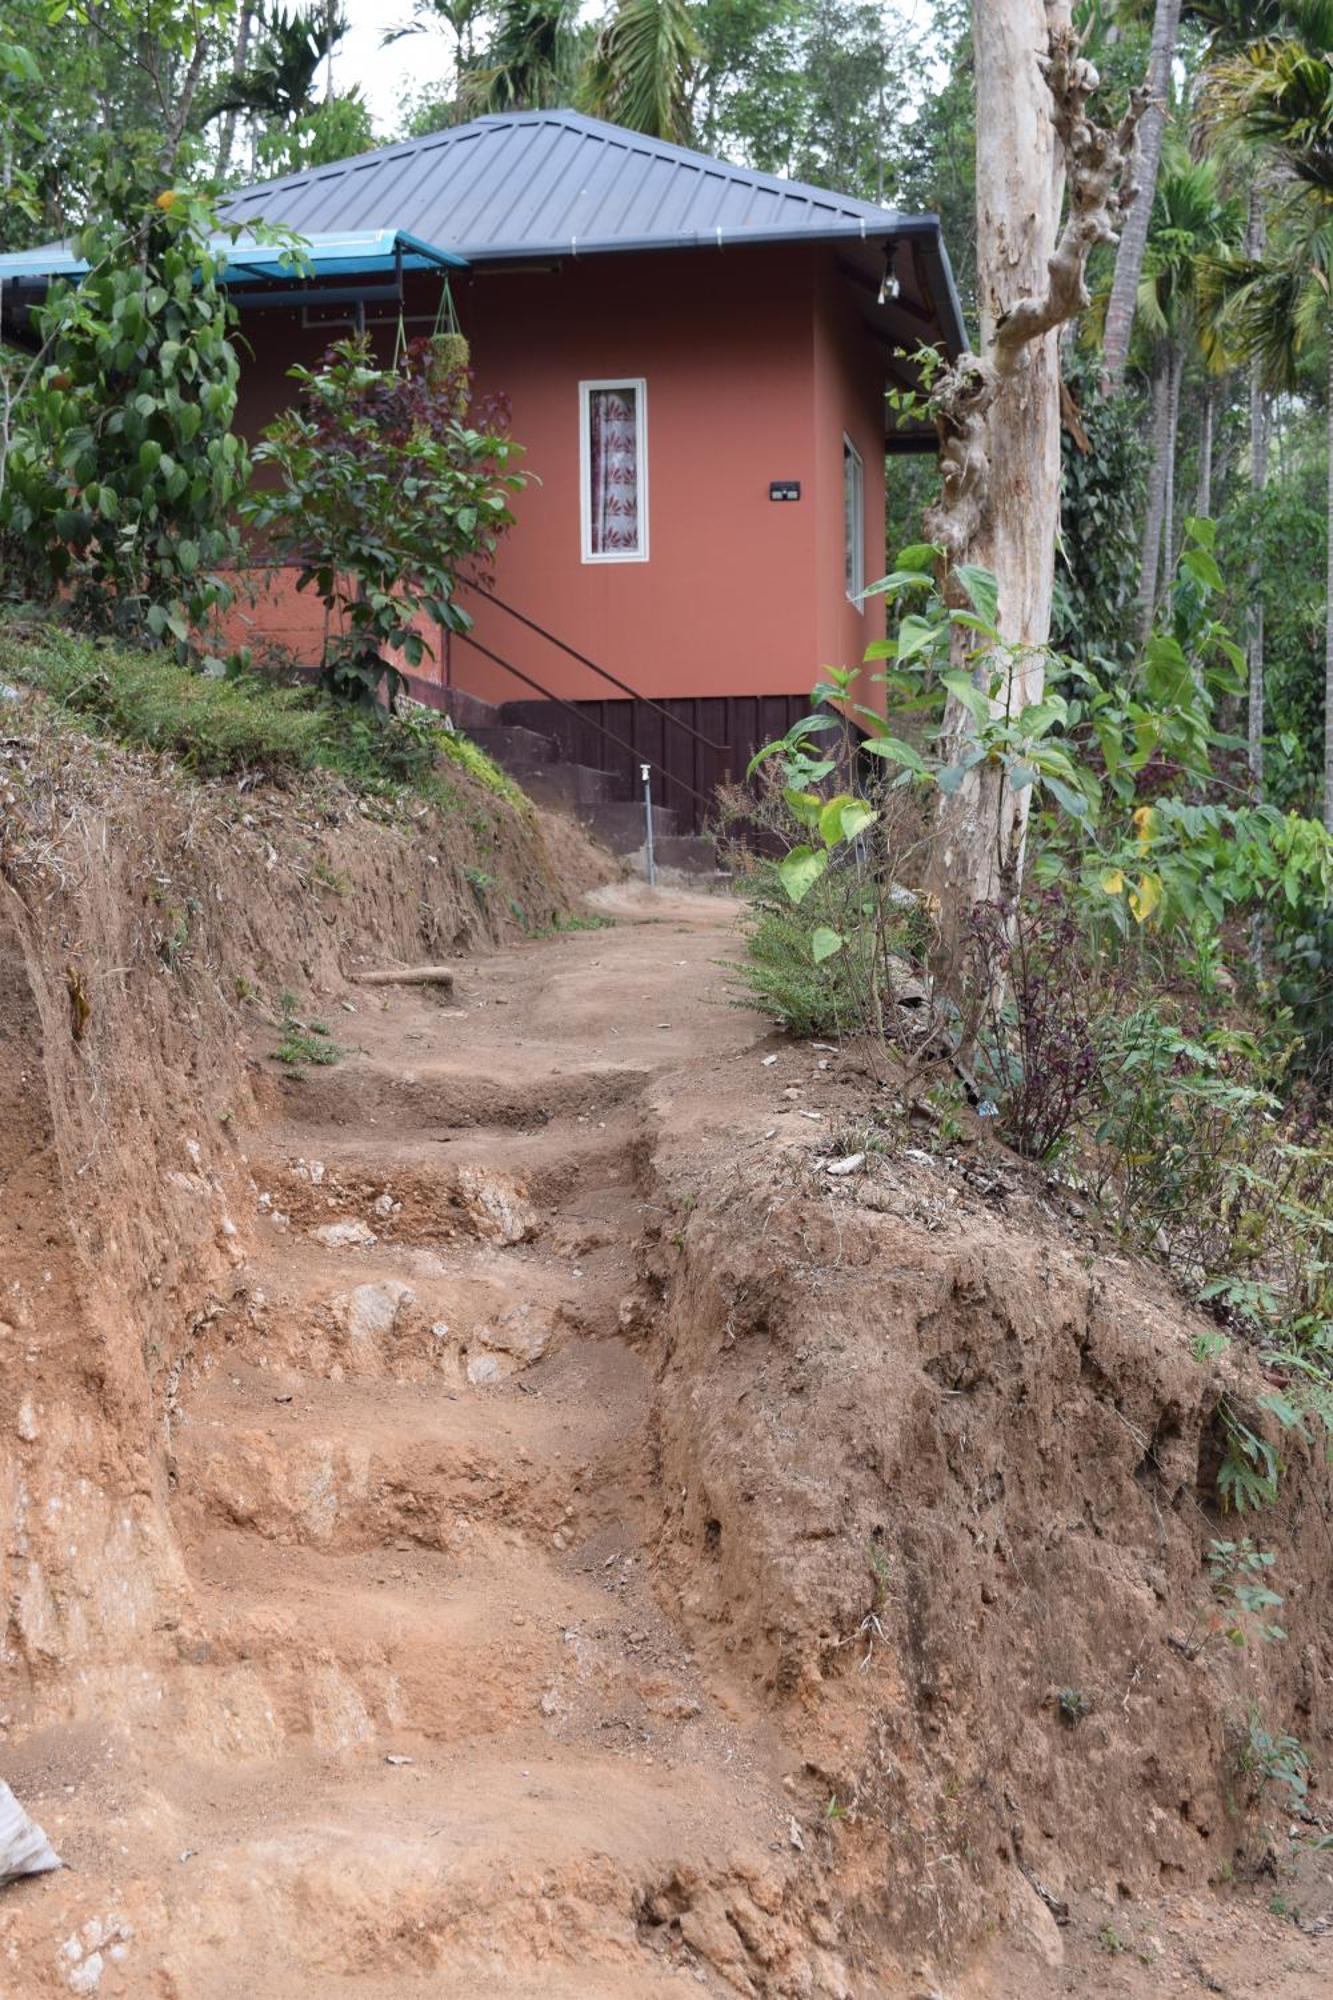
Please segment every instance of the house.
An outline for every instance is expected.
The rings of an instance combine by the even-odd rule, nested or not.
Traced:
[[[475,643],[454,640],[435,672],[455,689],[567,732],[568,717],[534,705],[565,700],[704,791],[718,772],[687,729],[730,752],[733,767],[799,710],[821,666],[857,664],[873,631],[859,591],[884,569],[885,453],[935,449],[929,426],[895,427],[885,391],[917,380],[909,357],[925,344],[955,355],[965,343],[961,315],[938,222],[731,165],[564,109],[501,114],[241,191],[228,202],[228,220],[286,224],[315,241],[329,232],[403,231],[466,261],[449,279],[481,392],[502,392],[535,480],[519,497],[494,580],[500,605],[471,594]],[[254,357],[242,379],[241,424],[255,432],[287,398],[286,367],[315,359],[348,305],[302,304],[243,314]],[[404,279],[409,331],[435,322],[439,277],[422,273]],[[390,352],[400,309],[393,298],[358,307]],[[678,721],[673,727],[632,696],[663,705]]]
[[[290,365],[309,364],[352,323],[367,326],[387,359],[403,316],[410,334],[436,324],[443,275],[470,347],[479,392],[504,395],[533,480],[519,497],[489,597],[469,592],[474,634],[440,649],[424,697],[467,711],[467,698],[505,706],[506,723],[549,722],[571,753],[614,736],[624,772],[644,755],[669,779],[687,821],[723,770],[795,717],[822,666],[858,664],[874,628],[861,588],[883,571],[886,453],[934,449],[929,425],[896,426],[885,393],[918,380],[910,357],[925,344],[956,355],[965,336],[938,222],[725,163],[564,109],[497,115],[238,191],[225,205],[228,222],[287,225],[310,242],[313,274],[297,283],[271,253],[233,253],[232,282],[245,340],[239,424],[252,437],[291,396]],[[314,657],[323,638],[320,606],[273,577],[254,615],[256,630]]]

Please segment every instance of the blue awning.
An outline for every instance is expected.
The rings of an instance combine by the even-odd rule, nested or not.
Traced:
[[[209,250],[226,262],[221,281],[228,285],[266,280],[391,275],[401,271],[468,268],[468,260],[400,230],[316,233],[284,243],[257,242],[253,235],[221,233],[209,238]],[[82,277],[90,267],[63,243],[51,243],[34,250],[0,254],[0,282],[40,286],[57,277]]]

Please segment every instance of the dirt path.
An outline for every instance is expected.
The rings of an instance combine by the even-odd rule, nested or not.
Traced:
[[[521,948],[467,966],[449,1003],[397,989],[329,1017],[348,1057],[285,1083],[274,1121],[251,1140],[259,1251],[238,1268],[238,1294],[204,1323],[170,1415],[174,1504],[189,1578],[171,1666],[76,1690],[69,1722],[25,1736],[5,1773],[67,1857],[69,1872],[8,1891],[0,1929],[0,1996],[90,1993],[139,2000],[384,2000],[541,1994],[555,2000],[643,2000],[690,1991],[903,2000],[934,1985],[845,1978],[790,1909],[804,1858],[792,1838],[791,1751],[762,1712],[702,1670],[654,1594],[650,1571],[662,1513],[656,1490],[647,1301],[637,1289],[635,1251],[653,1211],[650,1104],[672,1071],[752,1047],[764,1025],[724,1004],[717,968],[733,913],[724,902],[692,896],[644,906],[623,890],[615,927]],[[1208,1988],[1189,1972],[1188,1914],[1157,1969],[1074,1942],[1065,1965],[1006,1957],[950,1996],[1147,1995]],[[1210,1966],[1238,1952],[1231,1994],[1311,1995],[1309,1946],[1293,1939],[1289,1976],[1260,1921],[1223,1935],[1198,1904]],[[758,1979],[798,1939],[806,1984]],[[1268,1984],[1245,1983],[1255,1950],[1269,1950]]]
[[[653,1598],[647,1574],[650,1375],[636,1348],[635,1246],[643,1228],[644,1089],[697,1048],[742,1047],[757,1027],[718,1003],[716,967],[730,908],[694,897],[632,921],[469,965],[450,1004],[396,988],[330,1020],[356,1052],[285,1086],[281,1120],[251,1142],[262,1249],[241,1271],[242,1295],[201,1332],[198,1367],[180,1385],[172,1432],[175,1502],[196,1608],[176,1636],[176,1669],[116,1692],[104,1725],[28,1736],[8,1773],[70,1860],[70,1874],[21,1890],[32,1921],[23,1991],[222,1996],[495,1992],[658,1995],[699,1977],[644,1940],[665,1932],[674,1875],[750,1874],[758,1900],[780,1899],[789,1818],[771,1745],[712,1696]]]

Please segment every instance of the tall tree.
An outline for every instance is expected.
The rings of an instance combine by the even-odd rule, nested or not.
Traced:
[[[964,355],[935,386],[940,435],[942,496],[926,517],[928,537],[942,550],[942,587],[955,605],[968,598],[959,565],[976,564],[993,572],[998,584],[998,627],[1005,647],[1000,705],[1011,713],[1040,698],[1051,611],[1060,484],[1059,328],[1089,304],[1084,273],[1094,246],[1111,241],[1134,195],[1132,153],[1143,96],[1137,95],[1116,132],[1099,127],[1088,114],[1098,72],[1079,55],[1068,6],[1052,0],[996,0],[973,14],[977,99],[978,276],[981,352]],[[973,904],[1013,895],[1021,873],[1029,793],[1007,785],[1002,772],[974,760],[957,789],[943,799],[931,849],[929,886],[940,908],[942,958],[947,969]],[[951,693],[944,729],[963,753],[973,728],[970,705]],[[1060,225],[1066,176],[1069,208]]]
[[[1289,33],[1253,42],[1217,67],[1212,93],[1223,115],[1256,144],[1269,148],[1291,181],[1280,207],[1281,228],[1268,255],[1228,274],[1229,324],[1240,352],[1260,358],[1270,386],[1287,386],[1302,353],[1323,348],[1326,369],[1328,445],[1328,562],[1326,583],[1323,775],[1324,825],[1333,833],[1333,56],[1333,0],[1289,0],[1282,13]]]
[[[1103,356],[1103,387],[1111,390],[1121,385],[1128,357],[1141,275],[1156,191],[1157,172],[1166,125],[1171,70],[1179,29],[1182,0],[1156,0],[1147,78],[1148,102],[1140,123],[1138,189],[1125,221],[1117,252],[1113,285],[1107,311]]]
[[[1139,640],[1145,640],[1151,628],[1161,577],[1169,576],[1175,555],[1176,473],[1182,377],[1192,352],[1199,354],[1199,278],[1204,261],[1218,257],[1237,244],[1240,228],[1239,207],[1220,192],[1218,163],[1211,158],[1193,159],[1178,145],[1168,149],[1162,164],[1138,298],[1138,324],[1152,345],[1152,461],[1140,577]]]

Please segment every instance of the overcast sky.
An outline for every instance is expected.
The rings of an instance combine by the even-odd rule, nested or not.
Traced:
[[[351,28],[334,59],[335,87],[343,93],[358,85],[373,114],[377,130],[391,135],[399,127],[404,102],[446,73],[448,40],[445,31],[432,31],[411,35],[387,48],[380,47],[385,32],[412,19],[411,0],[343,0]]]
[[[412,0],[343,0],[350,29],[335,58],[335,87],[340,93],[359,87],[381,135],[393,136],[401,125],[404,105],[424,89],[444,79],[447,71],[448,31],[443,27],[409,35],[386,48],[381,46],[384,33],[413,19]],[[930,17],[928,0],[865,0],[866,5],[917,26],[927,25]],[[584,7],[599,13],[599,0],[583,0]]]

